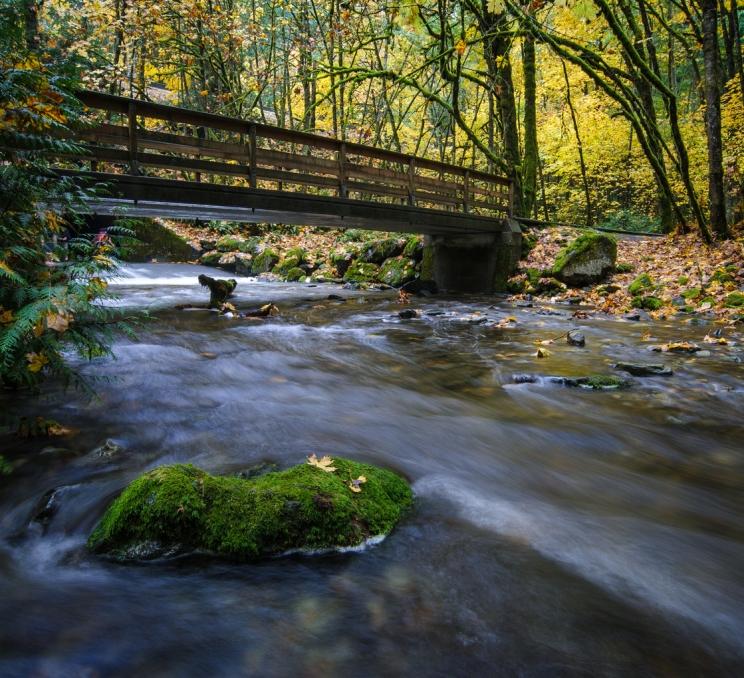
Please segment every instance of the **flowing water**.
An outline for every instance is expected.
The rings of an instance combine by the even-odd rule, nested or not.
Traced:
[[[0,676],[262,676],[421,675],[628,676],[741,675],[744,670],[744,368],[739,345],[709,346],[698,356],[651,354],[648,345],[676,339],[700,340],[711,327],[679,320],[650,323],[603,318],[571,319],[575,306],[518,308],[492,297],[412,299],[422,317],[401,321],[396,294],[240,279],[234,303],[243,310],[274,300],[282,315],[265,320],[227,319],[208,312],[174,310],[176,304],[204,301],[206,292],[195,284],[198,267],[159,264],[130,267],[118,282],[122,306],[148,308],[153,319],[140,328],[138,341],[116,340],[116,360],[100,360],[82,369],[97,381],[98,400],[54,390],[45,401],[12,400],[20,412],[42,412],[76,431],[57,439],[1,439],[2,452],[15,468],[0,484]],[[286,468],[312,453],[348,456],[395,469],[411,480],[416,496],[415,508],[385,541],[360,553],[287,557],[246,565],[201,558],[133,565],[116,564],[86,553],[85,539],[113,497],[134,477],[158,465],[188,461],[216,474],[235,473],[267,460]],[[675,370],[672,377],[637,378],[629,391],[593,391],[540,381],[515,385],[514,374],[577,376],[612,372],[611,362],[665,362]],[[535,341],[557,336],[580,325],[588,343],[584,349],[556,341],[546,359],[534,358]],[[48,491],[54,490],[54,510],[34,521]],[[476,312],[488,317],[488,323],[472,324],[460,318]],[[108,439],[122,448],[107,455],[96,450]],[[501,329],[494,324],[513,314],[518,323]]]

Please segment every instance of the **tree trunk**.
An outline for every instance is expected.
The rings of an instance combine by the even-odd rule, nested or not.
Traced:
[[[39,33],[38,18],[42,3],[42,0],[26,0],[24,4],[24,29],[26,48],[31,51],[39,48]]]
[[[728,237],[723,176],[720,99],[721,79],[720,58],[717,33],[718,9],[716,0],[701,0],[703,37],[703,50],[705,77],[704,87],[706,103],[705,120],[708,154],[708,179],[710,220],[712,229],[718,237],[724,239]]]
[[[538,157],[536,107],[536,74],[534,37],[529,33],[523,40],[523,63],[525,99],[524,106],[524,155],[522,165],[523,212],[525,216],[530,216],[535,208],[537,189],[537,171]]]
[[[593,226],[594,220],[592,205],[582,144],[579,131],[578,123],[572,101],[571,97],[570,84],[566,67],[564,61],[561,61],[566,87],[566,100],[569,110],[576,138],[580,164],[580,168],[585,195],[586,205],[586,226]]]

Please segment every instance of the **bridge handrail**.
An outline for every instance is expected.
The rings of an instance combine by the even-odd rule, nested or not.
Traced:
[[[79,90],[76,95],[83,104],[90,108],[129,115],[133,105],[135,115],[149,118],[250,134],[252,129],[260,136],[267,138],[319,147],[337,151],[344,145],[347,152],[405,164],[413,162],[419,167],[461,176],[468,174],[470,178],[483,180],[507,186],[511,185],[511,180],[506,177],[417,156],[341,140],[317,134],[293,130],[218,114],[196,111],[191,109],[124,97],[90,90]]]
[[[97,123],[73,133],[72,137],[82,145],[79,151],[55,154],[75,170],[83,163],[90,163],[90,171],[115,177],[125,173],[142,177],[144,166],[158,170],[157,176],[175,172],[180,180],[201,182],[206,175],[209,185],[227,185],[272,191],[288,196],[300,192],[323,198],[331,197],[368,203],[401,204],[420,209],[462,213],[493,218],[512,217],[513,185],[508,178],[429,159],[266,124],[87,90],[82,90],[77,95],[86,107],[106,114]],[[156,120],[159,124],[147,126],[148,119]],[[124,122],[111,119],[122,115]]]

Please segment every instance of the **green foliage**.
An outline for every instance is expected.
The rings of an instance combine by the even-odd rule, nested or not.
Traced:
[[[600,225],[601,228],[642,233],[656,233],[661,231],[659,221],[645,214],[639,213],[629,209],[622,209],[608,215]]]
[[[99,187],[90,187],[50,171],[44,161],[45,152],[65,152],[70,144],[56,140],[53,134],[76,126],[81,107],[69,92],[73,84],[32,55],[20,57],[9,48],[4,36],[0,47],[0,155],[0,204],[2,211],[0,223],[0,382],[6,386],[37,389],[44,378],[53,375],[78,385],[84,385],[80,375],[70,368],[66,358],[71,350],[88,359],[108,354],[112,330],[117,328],[128,329],[119,323],[120,313],[102,303],[110,298],[105,278],[116,270],[116,240],[129,232],[119,227],[111,227],[103,237],[81,235],[82,220],[76,216],[84,200],[99,194]]]
[[[130,558],[144,542],[206,550],[241,560],[251,560],[297,548],[317,549],[358,545],[371,536],[388,534],[412,502],[411,489],[403,478],[387,470],[335,457],[329,470],[308,464],[299,465],[284,471],[265,474],[250,479],[212,476],[190,465],[163,466],[147,473],[131,483],[111,505],[89,538],[88,548],[117,557]],[[362,479],[357,492],[352,481]]]

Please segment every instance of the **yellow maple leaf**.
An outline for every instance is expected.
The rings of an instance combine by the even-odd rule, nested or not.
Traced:
[[[318,468],[323,471],[328,472],[332,472],[336,471],[336,467],[333,466],[333,460],[329,455],[325,455],[319,459],[314,453],[307,457],[307,464]]]
[[[461,55],[465,52],[466,48],[466,44],[464,40],[460,39],[455,45],[454,47],[456,52]]]

